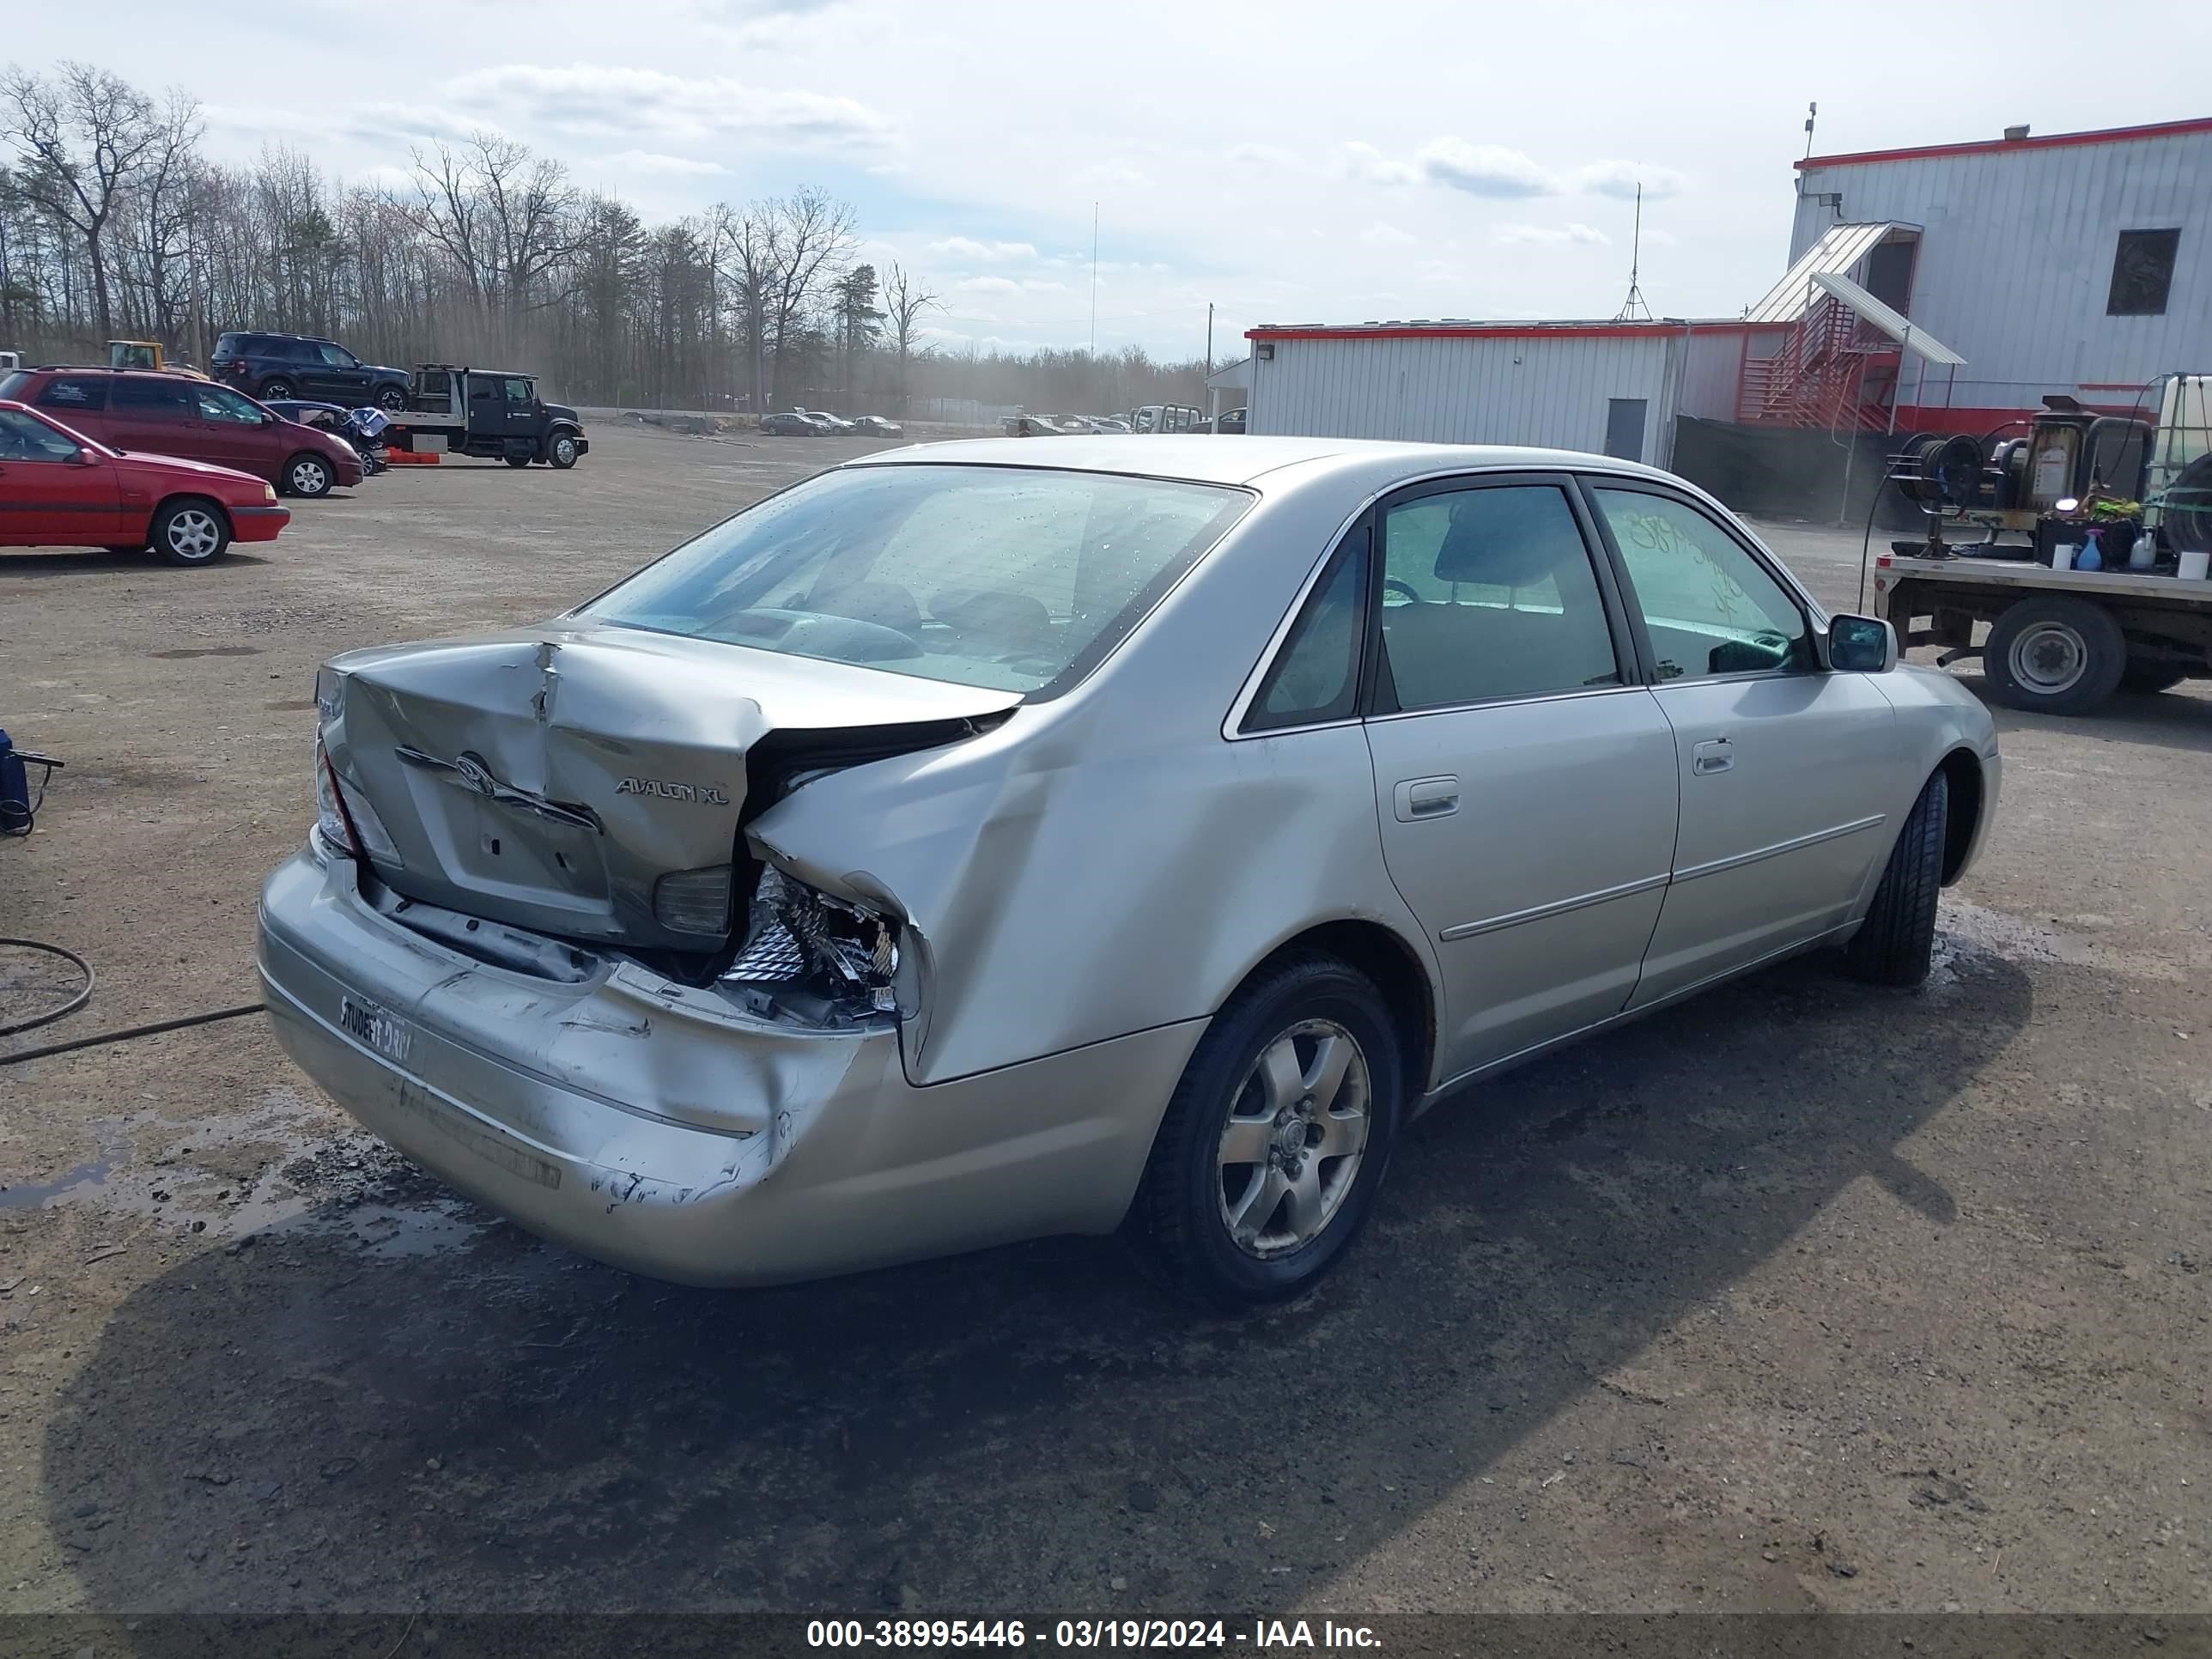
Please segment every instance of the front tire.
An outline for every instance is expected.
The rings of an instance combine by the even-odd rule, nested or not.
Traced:
[[[2064,715],[2083,714],[2106,701],[2119,685],[2127,665],[2126,641],[2119,624],[2101,605],[2075,597],[2054,596],[2021,599],[1996,617],[1984,646],[1983,661],[1993,698],[2017,709]]]
[[[230,543],[230,530],[225,516],[214,503],[199,498],[188,498],[167,503],[155,517],[149,544],[167,563],[193,568],[213,562],[222,556]]]
[[[1948,826],[1948,793],[1947,775],[1940,769],[1931,775],[1905,819],[1864,922],[1845,947],[1846,969],[1855,976],[1869,983],[1904,988],[1916,987],[1925,981],[1930,969]]]
[[[1387,1006],[1374,983],[1334,957],[1303,952],[1285,959],[1240,989],[1209,1024],[1170,1099],[1125,1228],[1145,1267],[1172,1291],[1193,1302],[1224,1309],[1285,1299],[1309,1288],[1340,1258],[1363,1225],[1389,1165],[1405,1093],[1401,1055]]]
[[[580,454],[575,436],[571,433],[563,432],[554,434],[548,446],[547,458],[552,466],[558,470],[566,470],[574,467]]]
[[[330,493],[335,483],[335,474],[331,464],[324,457],[304,452],[288,459],[283,474],[284,487],[289,493],[305,498],[319,498]]]

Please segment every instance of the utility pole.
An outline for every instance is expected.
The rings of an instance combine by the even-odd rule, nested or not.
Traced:
[[[1091,309],[1090,336],[1087,355],[1094,360],[1096,356],[1097,295],[1098,252],[1098,203],[1094,200],[1094,234],[1091,277]]]
[[[1214,304],[1209,301],[1207,307],[1206,337],[1205,357],[1205,370],[1206,378],[1210,379],[1212,371],[1211,362],[1213,330]]]

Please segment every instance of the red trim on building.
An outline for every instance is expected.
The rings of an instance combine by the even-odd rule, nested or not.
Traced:
[[[1792,165],[1801,172],[1838,167],[1973,154],[1990,154],[2147,141],[2163,137],[2212,131],[2212,116],[2147,125],[2027,137],[2020,140],[1997,139],[1912,148],[1877,150],[1803,158]]]
[[[1251,341],[1316,340],[1346,338],[1438,338],[1534,339],[1561,337],[1666,337],[1688,334],[1745,332],[1784,325],[1733,321],[1704,322],[1685,325],[1655,321],[1647,323],[1484,324],[1386,324],[1366,325],[1262,325],[1248,330],[1244,337]]]

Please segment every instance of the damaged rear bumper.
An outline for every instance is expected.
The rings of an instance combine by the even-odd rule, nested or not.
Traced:
[[[596,960],[580,982],[544,979],[477,961],[378,913],[362,896],[352,864],[301,852],[277,869],[263,890],[258,957],[267,1005],[285,1049],[340,1106],[421,1165],[525,1227],[597,1258],[657,1278],[705,1285],[763,1284],[817,1277],[1053,1233],[1110,1231],[1127,1208],[1164,1107],[1205,1022],[1187,1022],[922,1089],[906,1081],[896,1029],[813,1032],[753,1018],[715,996],[611,959]]]

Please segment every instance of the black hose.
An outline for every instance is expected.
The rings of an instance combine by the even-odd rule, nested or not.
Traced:
[[[265,1005],[258,1002],[164,1020],[42,1046],[0,1055],[0,1065],[8,1065],[60,1054],[221,1021],[262,1012]]]
[[[57,1021],[84,1006],[90,998],[95,981],[94,969],[81,957],[66,948],[38,940],[19,938],[0,938],[0,947],[10,946],[42,952],[63,958],[76,968],[84,976],[84,983],[76,994],[58,1007],[23,1020],[0,1024],[0,1036],[10,1036]]]

